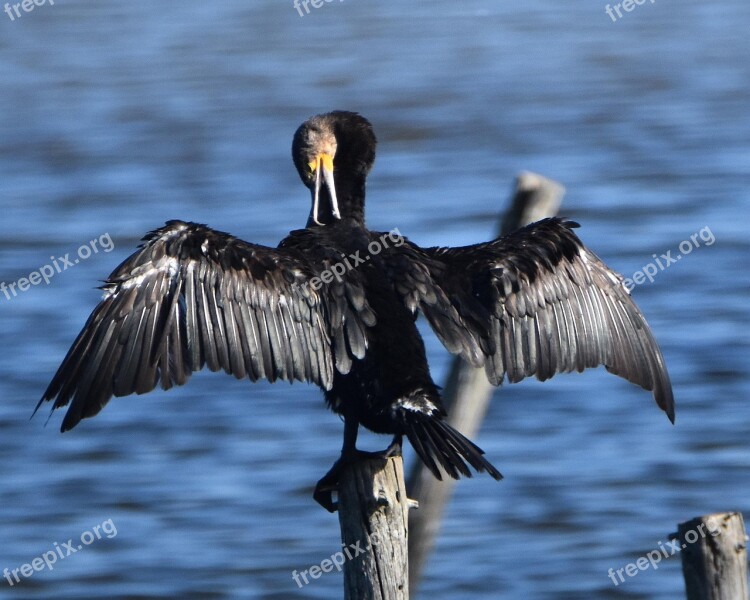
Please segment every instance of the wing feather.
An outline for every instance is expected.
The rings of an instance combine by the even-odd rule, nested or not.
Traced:
[[[422,250],[406,242],[399,251],[403,262],[417,264],[404,266],[394,260],[395,287],[408,308],[421,310],[447,349],[462,356],[474,365],[484,364],[489,381],[497,386],[506,376],[513,383],[533,374],[542,381],[558,373],[604,365],[609,371],[653,392],[656,402],[674,420],[674,404],[671,385],[662,354],[644,318],[631,298],[620,277],[584,246],[572,230],[578,224],[551,217],[491,242],[459,248],[431,248]],[[438,299],[438,311],[429,301],[424,289],[427,281],[431,297]]]
[[[62,425],[63,432],[75,426],[81,419],[98,413],[112,396],[147,393],[159,384],[165,389],[186,383],[191,373],[206,366],[213,371],[222,369],[238,378],[302,380],[316,383],[325,390],[331,387],[335,369],[347,373],[353,360],[363,357],[367,347],[367,330],[375,324],[375,317],[366,300],[362,281],[355,275],[340,285],[316,290],[307,284],[323,267],[312,263],[303,251],[293,245],[275,249],[249,244],[200,224],[172,221],[147,235],[138,250],[115,269],[103,286],[105,293],[57,371],[36,409],[45,401],[52,401],[52,409],[70,405]]]

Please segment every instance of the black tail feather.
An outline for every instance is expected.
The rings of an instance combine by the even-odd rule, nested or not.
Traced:
[[[423,429],[432,442],[434,447],[440,452],[440,462],[448,474],[454,479],[459,479],[461,474],[466,477],[472,477],[471,472],[464,462],[460,457],[456,461],[456,450],[451,440],[434,426],[432,422],[428,422]]]
[[[502,475],[484,456],[484,451],[452,427],[442,419],[414,412],[409,414],[405,429],[405,433],[418,456],[437,479],[443,479],[437,464],[452,478],[459,479],[461,475],[471,477],[467,463],[478,472],[486,472],[496,480],[502,479]]]
[[[412,422],[406,422],[406,434],[412,446],[422,461],[438,480],[442,480],[442,476],[438,467],[432,457],[431,453],[423,446],[421,434],[417,434],[417,430]]]

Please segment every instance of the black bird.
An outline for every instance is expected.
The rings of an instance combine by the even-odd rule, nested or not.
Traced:
[[[403,435],[435,476],[471,476],[469,466],[500,480],[501,474],[487,461],[482,450],[447,424],[438,389],[430,375],[423,342],[414,321],[421,311],[447,349],[486,371],[489,381],[498,386],[505,377],[513,383],[533,374],[542,381],[558,373],[605,365],[608,370],[650,391],[672,422],[674,418],[673,394],[663,357],[646,322],[621,280],[571,232],[576,222],[549,218],[490,242],[459,248],[420,248],[395,232],[369,232],[364,221],[365,183],[375,157],[376,140],[370,122],[355,113],[338,111],[309,118],[295,133],[292,148],[294,164],[313,197],[307,228],[291,232],[276,249],[252,244],[199,224],[174,220],[146,235],[139,249],[118,266],[102,286],[105,292],[38,403],[53,401],[53,409],[71,404],[60,428],[66,432],[84,418],[95,416],[111,398],[185,384],[192,372],[204,367],[254,381],[260,378],[309,381],[321,386],[330,409],[344,417],[344,440],[341,457],[316,487],[315,498],[330,511],[340,468],[357,457],[356,440],[359,426],[395,436],[385,455],[399,451]]]

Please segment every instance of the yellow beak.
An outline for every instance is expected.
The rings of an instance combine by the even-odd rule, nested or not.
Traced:
[[[336,193],[333,173],[334,169],[332,155],[325,153],[320,153],[315,159],[309,163],[309,167],[316,175],[315,187],[313,191],[313,219],[317,224],[322,225],[318,217],[320,188],[323,184],[327,187],[331,201],[331,208],[333,216],[341,220]]]

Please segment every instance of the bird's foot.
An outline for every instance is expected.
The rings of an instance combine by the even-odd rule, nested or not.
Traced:
[[[392,457],[401,456],[402,454],[402,436],[395,436],[389,446],[384,450],[375,452],[356,450],[356,459],[382,459],[386,460]]]
[[[331,468],[316,484],[313,494],[315,501],[328,511],[332,513],[337,510],[337,503],[333,501],[333,492],[338,490],[338,485],[341,472],[346,464],[343,460],[344,454],[335,462]]]
[[[379,459],[386,460],[392,457],[401,456],[402,448],[402,441],[401,436],[396,436],[391,443],[385,450],[377,452],[362,451],[355,448],[350,451],[343,452],[330,469],[317,483],[313,495],[314,500],[331,513],[337,511],[337,502],[333,502],[333,492],[337,491],[341,474],[345,467],[360,460]]]

